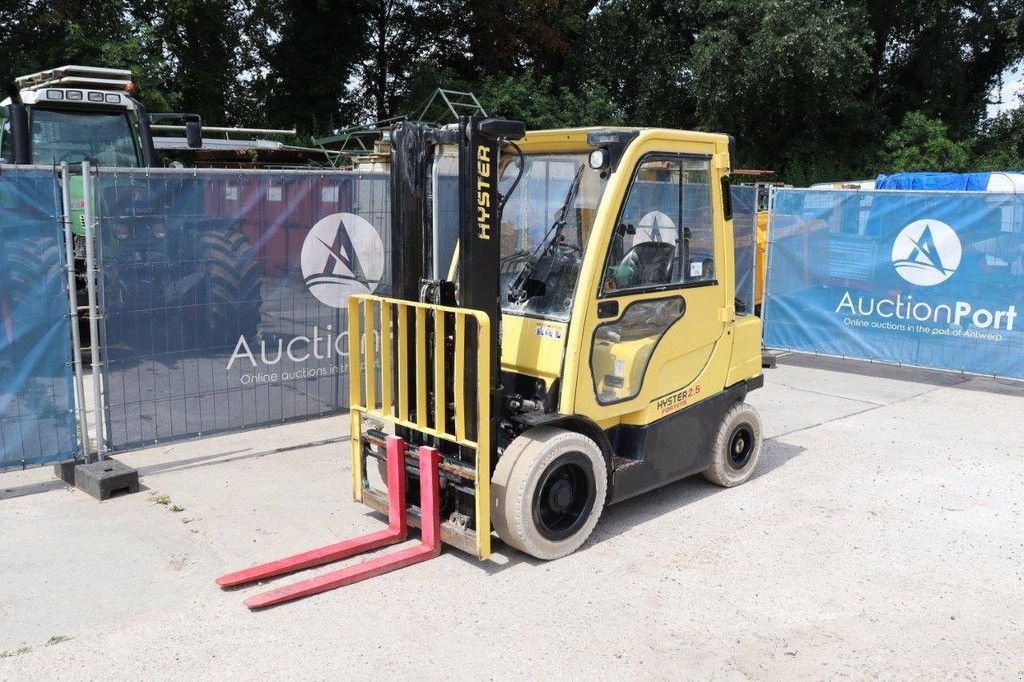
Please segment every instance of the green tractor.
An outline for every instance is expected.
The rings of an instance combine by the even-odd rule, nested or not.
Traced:
[[[235,220],[195,217],[202,214],[201,198],[191,192],[192,211],[174,212],[179,202],[175,182],[165,176],[141,177],[119,178],[117,192],[97,181],[92,202],[103,219],[99,239],[102,243],[104,299],[107,312],[155,310],[188,310],[193,320],[171,320],[167,314],[158,316],[170,324],[193,329],[219,341],[240,333],[252,333],[259,318],[261,273],[253,248]],[[197,114],[148,112],[137,99],[131,71],[93,67],[65,66],[17,78],[0,106],[0,162],[52,167],[66,162],[73,173],[69,180],[69,200],[80,305],[85,305],[85,231],[82,162],[98,167],[153,168],[160,165],[154,141],[154,128],[172,129],[165,122],[182,122],[188,149],[202,148],[202,121]],[[25,268],[42,261],[38,254],[7,253],[5,260]]]

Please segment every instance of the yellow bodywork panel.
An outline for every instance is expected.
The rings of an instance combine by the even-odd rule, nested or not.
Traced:
[[[568,327],[567,323],[512,315],[504,315],[502,321],[502,349],[501,362],[502,368],[544,380],[548,386],[561,375],[566,335]]]
[[[728,375],[726,379],[726,385],[731,385],[743,380],[755,377],[762,373],[762,321],[759,317],[752,315],[745,315],[737,318],[736,324],[731,328],[732,344],[732,352]]]
[[[737,317],[733,302],[735,294],[734,248],[731,223],[725,221],[720,182],[730,169],[728,137],[720,134],[653,129],[627,129],[637,134],[618,162],[617,170],[610,174],[589,235],[568,324],[505,314],[502,321],[502,369],[552,381],[561,378],[559,412],[586,416],[605,428],[618,423],[646,424],[737,382],[760,375],[760,322],[750,316]],[[715,279],[700,286],[666,286],[654,291],[601,295],[606,277],[607,254],[632,183],[650,179],[635,175],[640,164],[653,153],[707,159]],[[525,155],[588,151],[587,134],[601,129],[531,131],[519,144]],[[609,318],[598,317],[598,305],[612,301],[618,304],[618,314]],[[670,319],[679,306],[685,311],[675,319]],[[763,231],[758,231],[759,244],[763,242]],[[667,411],[666,398],[673,404]]]
[[[766,269],[768,230],[768,211],[759,211],[756,216],[756,237],[754,295],[755,305],[759,306],[763,305]]]

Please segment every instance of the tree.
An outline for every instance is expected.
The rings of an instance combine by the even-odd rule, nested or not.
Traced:
[[[1002,171],[1009,170],[1024,171],[1024,100],[1019,106],[1003,113],[984,123],[975,142],[975,157],[972,166],[975,170]]]
[[[17,76],[67,64],[79,64],[131,69],[135,74],[136,82],[146,95],[149,108],[155,110],[172,108],[181,100],[175,84],[163,82],[162,73],[163,56],[152,39],[152,31],[133,17],[126,0],[41,0],[37,2],[10,3],[0,11],[0,80],[8,84]]]
[[[450,4],[449,16],[464,35],[472,72],[477,77],[494,77],[520,72],[529,67],[540,77],[549,76],[559,85],[572,85],[581,77],[578,70],[583,38],[587,37],[590,15],[598,4],[597,0],[458,0]]]
[[[264,105],[265,116],[270,124],[283,127],[296,126],[300,132],[307,134],[322,134],[350,122],[359,108],[348,96],[348,86],[359,61],[365,55],[368,5],[364,0],[275,0],[272,16],[277,19],[270,26],[281,37],[268,47],[264,73],[254,79],[253,92]]]
[[[417,19],[417,9],[414,0],[379,0],[372,5],[368,13],[369,25],[366,57],[358,66],[357,71],[362,112],[379,121],[399,114],[398,106],[410,89],[411,75],[419,60],[423,59],[431,42],[429,32],[423,30],[424,26]]]
[[[155,76],[159,78],[163,90],[173,90],[179,93],[179,106],[182,110],[200,114],[207,123],[222,124],[230,119],[229,104],[239,86],[240,65],[238,61],[246,16],[239,4],[233,0],[129,0],[131,14],[137,26],[146,26],[154,49],[164,56]]]
[[[532,69],[526,69],[522,74],[484,79],[480,91],[481,102],[490,115],[524,120],[529,128],[537,129],[620,124],[621,118],[607,94],[600,86],[589,86],[581,91],[555,86],[550,76],[537,77]]]
[[[905,116],[902,126],[888,136],[886,143],[887,157],[883,164],[887,172],[915,171],[941,171],[962,172],[969,169],[970,152],[965,144],[951,140],[948,135],[948,127],[941,121],[930,118],[920,112],[910,112]]]
[[[589,21],[585,41],[577,47],[587,56],[583,71],[587,79],[605,90],[621,112],[623,121],[631,125],[687,128],[697,126],[696,107],[692,80],[691,55],[698,27],[695,3],[683,3],[660,0],[610,0],[602,3]]]
[[[694,45],[691,65],[697,115],[702,128],[732,133],[738,137],[741,163],[776,169],[791,181],[804,182],[820,179],[824,173],[846,175],[863,166],[862,149],[872,141],[871,131],[865,126],[866,110],[859,97],[870,75],[868,52],[871,35],[862,12],[844,5],[806,0],[709,0],[702,13],[703,26]]]
[[[870,57],[872,79],[862,98],[874,104],[882,126],[898,126],[908,112],[916,110],[945,122],[955,137],[970,137],[985,112],[987,95],[1000,73],[1020,55],[1024,8],[1022,0],[863,0],[862,4],[871,30]]]

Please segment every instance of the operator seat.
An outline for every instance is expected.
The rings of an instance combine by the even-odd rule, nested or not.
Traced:
[[[634,245],[626,254],[619,263],[619,272],[631,273],[625,277],[627,281],[619,282],[619,286],[631,287],[640,286],[653,286],[670,283],[671,269],[675,253],[675,246],[666,242],[647,241]]]

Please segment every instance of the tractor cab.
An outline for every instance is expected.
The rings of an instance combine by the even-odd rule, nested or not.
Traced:
[[[0,129],[0,158],[7,163],[52,166],[66,162],[73,166],[88,160],[94,166],[127,167],[151,167],[156,165],[151,123],[165,120],[184,120],[190,147],[199,148],[202,143],[201,122],[195,114],[150,114],[134,96],[136,88],[129,70],[68,65],[20,77],[8,89],[8,97],[0,103],[2,122]]]

